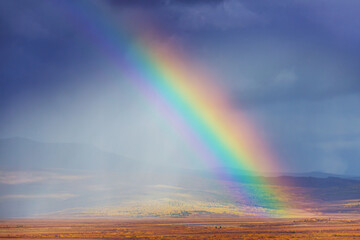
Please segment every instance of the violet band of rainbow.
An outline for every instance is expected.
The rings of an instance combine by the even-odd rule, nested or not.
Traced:
[[[272,209],[287,208],[289,199],[285,193],[271,186],[271,182],[255,174],[261,172],[270,172],[279,171],[280,168],[268,147],[250,120],[238,109],[234,109],[226,93],[217,86],[211,77],[195,69],[190,60],[181,54],[169,45],[162,46],[152,39],[157,39],[156,33],[147,31],[143,34],[139,30],[135,35],[130,31],[126,30],[126,23],[109,18],[109,14],[93,2],[80,0],[65,4],[59,1],[59,5],[63,6],[79,28],[89,36],[89,41],[111,60],[113,65],[117,68],[121,78],[130,82],[156,106],[178,131],[201,158],[223,180],[237,183],[238,188],[233,194],[235,199],[240,199],[255,206]]]

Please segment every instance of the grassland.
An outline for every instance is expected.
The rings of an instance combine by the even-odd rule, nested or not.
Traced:
[[[215,218],[154,219],[113,219],[71,220],[4,220],[0,221],[0,238],[5,239],[118,239],[246,239],[250,240],[263,239],[356,239],[360,239],[360,219],[350,218],[352,217],[334,219],[328,218],[284,219],[226,218],[217,217]]]

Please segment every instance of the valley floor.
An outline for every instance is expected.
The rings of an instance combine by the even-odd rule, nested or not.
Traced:
[[[0,238],[5,239],[116,239],[250,239],[325,239],[360,239],[360,219],[350,218],[325,218],[294,219],[250,219],[228,218],[205,218],[193,219],[189,218],[179,219],[120,219],[65,220],[0,220]]]

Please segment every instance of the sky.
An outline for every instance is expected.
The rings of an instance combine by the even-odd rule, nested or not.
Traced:
[[[360,2],[356,0],[279,1],[225,0],[153,0],[115,0],[103,1],[89,0],[113,19],[141,31],[145,21],[151,22],[161,33],[161,44],[169,44],[205,68],[228,95],[235,110],[243,112],[254,122],[286,171],[293,172],[319,171],[342,174],[360,175],[360,67]],[[147,101],[124,79],[116,73],[108,56],[104,55],[79,27],[75,17],[71,16],[72,1],[40,0],[36,1],[16,0],[0,1],[0,138],[21,137],[43,142],[65,142],[90,144],[107,151],[141,161],[180,165],[187,168],[200,168],[192,159],[196,158],[187,143]]]

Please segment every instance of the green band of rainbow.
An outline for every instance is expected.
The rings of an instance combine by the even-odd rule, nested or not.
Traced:
[[[114,19],[110,19],[105,10],[89,2],[83,1],[75,1],[67,10],[71,9],[72,15],[79,27],[91,37],[91,41],[109,57],[110,57],[122,76],[135,84],[141,92],[157,106],[185,138],[207,164],[221,177],[236,183],[239,189],[233,193],[241,200],[256,206],[273,209],[278,209],[284,207],[285,194],[273,189],[263,178],[253,175],[258,172],[269,172],[278,171],[279,167],[274,160],[271,153],[249,120],[236,109],[232,107],[225,93],[217,86],[211,78],[204,73],[199,71],[191,61],[183,56],[172,47],[159,45],[157,41],[151,40],[158,38],[157,34],[145,34],[134,36],[124,30],[124,23],[119,24]]]

